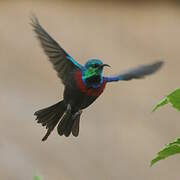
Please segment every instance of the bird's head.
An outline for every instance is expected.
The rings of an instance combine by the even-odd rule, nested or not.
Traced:
[[[104,67],[106,66],[111,67],[107,64],[103,64],[103,62],[101,60],[97,59],[92,59],[88,60],[85,64],[85,69],[83,73],[83,80],[84,80],[86,84],[90,85],[94,85],[98,84],[102,82],[102,72]]]

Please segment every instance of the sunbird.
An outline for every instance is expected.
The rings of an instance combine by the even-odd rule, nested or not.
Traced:
[[[79,135],[79,128],[80,118],[83,110],[92,104],[103,92],[107,83],[118,81],[127,81],[133,79],[138,79],[142,78],[147,75],[153,74],[163,65],[163,61],[160,60],[148,65],[143,65],[120,74],[108,77],[103,76],[103,71],[104,67],[110,67],[110,65],[104,63],[99,59],[93,59],[87,60],[85,64],[83,65],[80,64],[73,58],[52,38],[40,24],[37,17],[33,16],[31,20],[31,24],[42,47],[49,60],[52,64],[58,75],[64,85],[64,90],[63,99],[57,103],[49,107],[40,110],[35,112],[34,114],[36,117],[37,123],[41,123],[42,125],[46,127],[47,131],[45,135],[42,139],[42,142],[46,140],[57,125],[57,131],[60,136],[64,135],[67,137],[71,134],[76,137]]]

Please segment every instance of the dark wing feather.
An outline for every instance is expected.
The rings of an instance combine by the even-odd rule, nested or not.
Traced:
[[[57,71],[58,77],[62,80],[63,84],[66,84],[69,73],[73,71],[75,69],[81,69],[82,67],[79,63],[75,61],[72,57],[65,52],[63,48],[61,48],[59,44],[46,32],[40,24],[38,20],[34,15],[32,18],[32,23],[31,23],[38,38],[44,51],[49,58],[50,62],[52,63],[55,70]]]

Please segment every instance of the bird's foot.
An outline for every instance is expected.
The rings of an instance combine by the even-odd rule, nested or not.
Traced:
[[[74,114],[76,115],[81,115],[82,114],[82,110],[79,110],[79,111]]]
[[[71,105],[69,104],[68,103],[66,111],[69,112],[71,111]]]
[[[80,110],[73,115],[73,119],[76,119],[78,115],[80,118],[81,113],[82,115],[82,110]]]

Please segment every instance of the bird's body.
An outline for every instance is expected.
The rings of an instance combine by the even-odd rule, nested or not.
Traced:
[[[105,87],[106,83],[104,79],[103,80],[102,84],[101,84],[97,87],[87,87],[84,83],[82,79],[82,72],[79,70],[78,70],[74,72],[72,78],[70,79],[70,83],[66,85],[64,93],[64,100],[68,103],[66,104],[70,104],[73,109],[77,109],[78,111],[77,106],[79,109],[83,109],[87,107],[91,104],[100,96],[103,91]],[[97,78],[98,80],[98,77]]]
[[[86,108],[90,105],[101,95],[104,90],[107,83],[115,81],[126,80],[130,80],[134,78],[138,79],[153,73],[159,69],[162,64],[162,60],[149,65],[139,67],[116,76],[108,77],[104,77],[102,74],[104,66],[110,66],[104,63],[98,59],[92,59],[87,61],[84,66],[81,65],[62,49],[59,45],[41,26],[35,16],[32,20],[32,25],[43,48],[44,52],[48,55],[49,59],[65,87],[64,91],[63,100],[59,102],[54,105],[35,112],[36,118],[38,123],[40,123],[47,128],[47,132],[42,141],[46,140],[57,124],[57,130],[59,135],[63,135],[68,136],[72,133],[74,136],[78,136],[79,132],[79,127],[80,117],[82,113],[82,110]]]

